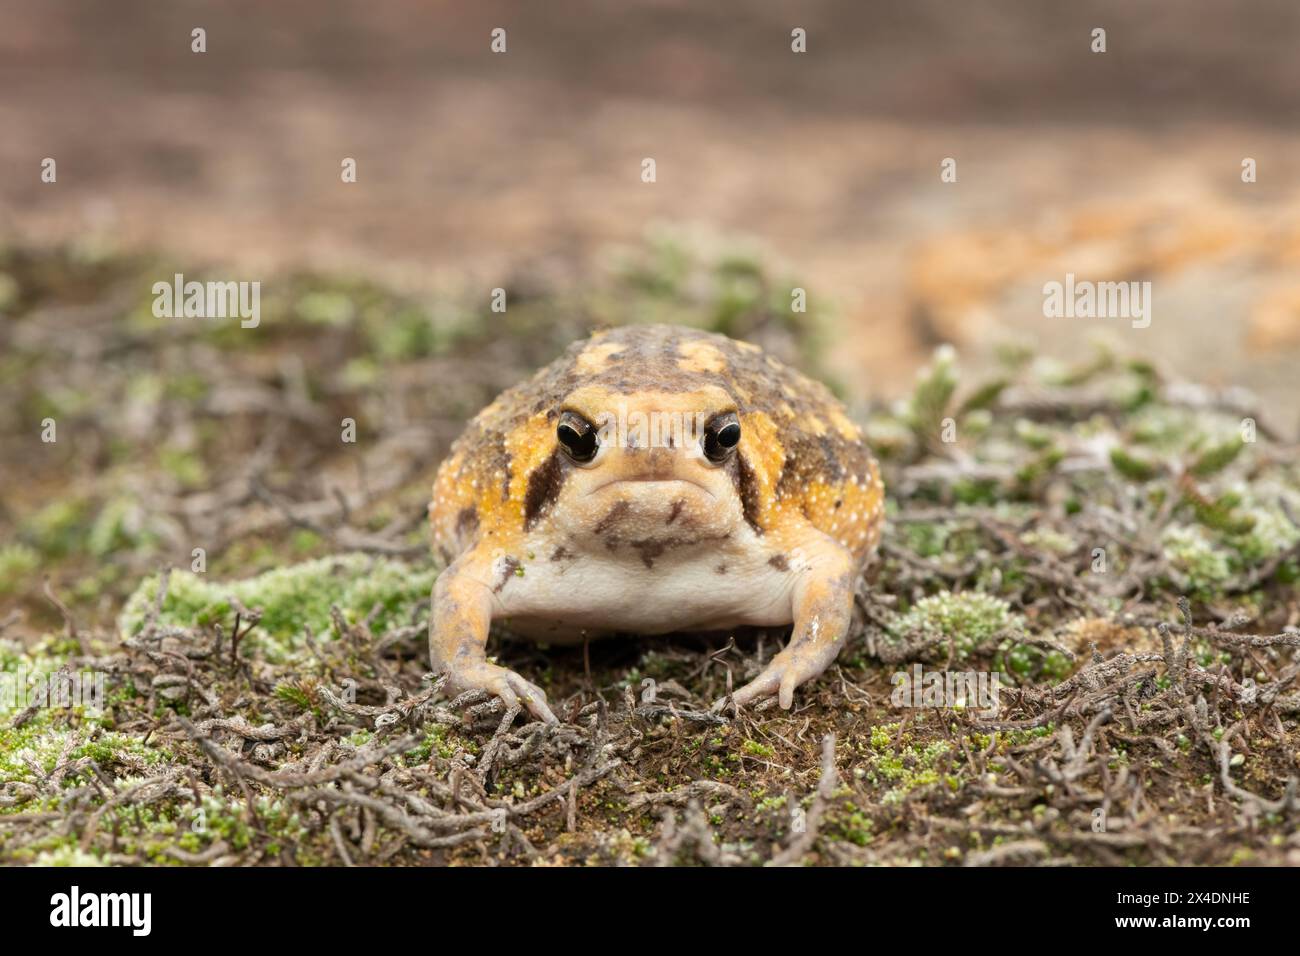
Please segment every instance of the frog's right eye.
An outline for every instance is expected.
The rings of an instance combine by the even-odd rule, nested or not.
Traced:
[[[573,412],[564,412],[560,417],[557,427],[557,438],[567,454],[575,461],[581,463],[589,463],[595,456],[599,446],[597,429],[589,422]]]

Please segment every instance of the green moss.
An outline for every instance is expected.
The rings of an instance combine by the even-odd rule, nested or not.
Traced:
[[[1027,447],[1034,450],[1041,450],[1051,447],[1055,441],[1055,433],[1049,429],[1025,419],[1018,419],[1013,426],[1013,432],[1016,438]]]
[[[291,538],[291,546],[296,554],[304,555],[320,548],[324,540],[318,533],[308,529],[296,529]]]
[[[62,759],[92,758],[106,772],[142,772],[172,758],[168,749],[145,743],[144,737],[113,731],[111,713],[92,714],[81,706],[41,708],[20,727],[13,727],[12,718],[25,702],[19,693],[0,696],[0,781],[31,782],[40,773],[50,773]],[[6,672],[12,681],[21,670],[29,684],[55,672],[64,661],[57,643],[46,641],[27,652],[9,644],[0,648],[0,671]],[[106,706],[111,707],[112,694],[107,694]],[[9,808],[11,812],[21,809],[21,805]]]
[[[949,638],[953,638],[959,657],[963,658],[972,652],[987,647],[1004,631],[1023,627],[1022,618],[1012,612],[1007,602],[982,592],[970,591],[956,593],[946,591],[922,599],[904,614],[895,619],[890,631],[900,640],[911,634]]]
[[[1004,496],[997,481],[992,479],[971,479],[963,478],[953,483],[953,495],[960,504],[970,506],[995,506],[1001,502]]]
[[[1009,381],[1002,379],[996,379],[980,386],[963,401],[960,407],[960,413],[964,419],[976,412],[982,412],[987,411],[993,407],[1002,393],[1009,385]]]
[[[901,421],[887,416],[875,415],[867,421],[864,431],[868,442],[877,455],[883,460],[899,457],[914,445],[914,436],[911,429]]]
[[[1245,447],[1245,443],[1238,436],[1237,438],[1212,446],[1201,453],[1189,468],[1190,472],[1198,477],[1207,477],[1221,471],[1234,461]]]
[[[90,554],[97,557],[103,557],[118,549],[139,547],[148,544],[148,536],[132,529],[141,528],[142,523],[139,502],[131,497],[121,496],[109,499],[98,512],[87,533],[85,545]]]
[[[276,698],[302,711],[316,711],[318,706],[315,693],[315,687],[304,681],[284,681],[276,685],[273,692]]]
[[[1021,535],[1022,542],[1033,547],[1037,547],[1061,556],[1072,554],[1079,546],[1074,539],[1067,535],[1049,528],[1042,528],[1029,531]]]
[[[21,543],[13,543],[0,547],[0,594],[15,593],[29,586],[31,577],[39,567],[39,555],[33,548]]]
[[[13,307],[18,303],[20,296],[20,288],[16,279],[7,273],[0,272],[0,310],[7,310]]]
[[[31,865],[42,867],[97,867],[110,865],[105,861],[92,853],[81,850],[77,845],[70,843],[51,850],[45,850],[38,853],[32,861]]]
[[[757,811],[761,813],[772,813],[784,809],[788,801],[787,796],[783,794],[778,796],[765,796],[758,800],[755,805]]]
[[[386,321],[380,325],[367,327],[371,333],[372,347],[379,357],[385,361],[421,358],[434,354],[438,347],[438,337],[433,323],[427,313],[410,307],[397,310],[388,316]]]
[[[949,538],[952,532],[951,525],[939,522],[916,522],[907,524],[902,527],[903,537],[910,549],[923,557],[932,558],[940,556],[946,552]]]
[[[74,757],[88,756],[95,760],[103,770],[112,770],[122,766],[137,770],[157,765],[171,759],[172,754],[167,749],[145,743],[143,737],[112,732],[102,733],[93,740],[78,746],[73,752]]]
[[[56,500],[42,508],[24,522],[20,529],[20,537],[29,542],[46,557],[61,556],[80,547],[90,504],[83,499],[69,497]]]
[[[311,324],[331,326],[345,326],[351,323],[356,315],[356,308],[350,296],[344,293],[332,290],[306,292],[295,303],[295,311],[300,318]]]
[[[1208,591],[1229,578],[1232,572],[1227,553],[1216,548],[1205,531],[1200,527],[1184,525],[1173,525],[1166,529],[1161,538],[1161,543],[1166,557],[1183,578],[1182,584],[1191,589],[1203,592]]]
[[[1034,682],[1058,682],[1068,676],[1073,671],[1074,665],[1070,658],[1060,652],[1013,641],[1006,641],[1000,648],[995,660],[995,668],[1005,674],[1009,674],[1021,681]]]
[[[1242,502],[1242,496],[1235,492],[1227,492],[1215,498],[1206,498],[1199,495],[1188,495],[1185,500],[1190,504],[1197,521],[1209,528],[1230,535],[1240,535],[1248,533],[1253,527],[1255,521],[1254,517],[1238,510]]]
[[[826,829],[832,838],[846,841],[858,846],[866,846],[876,838],[873,832],[874,821],[858,808],[847,803],[844,807],[836,806],[829,811]]]
[[[952,790],[960,789],[962,782],[961,774],[949,772],[951,745],[947,740],[937,740],[923,744],[915,743],[910,732],[899,735],[900,723],[873,726],[870,737],[870,748],[866,755],[865,778],[874,785],[886,788],[881,800],[887,804],[900,802],[907,794],[916,789],[941,783]]]
[[[919,372],[916,386],[907,408],[906,417],[918,440],[924,443],[938,443],[942,438],[943,423],[956,390],[958,381],[955,365],[956,353],[950,346],[943,346],[935,351],[930,365]]]
[[[1110,459],[1113,467],[1123,476],[1133,481],[1140,482],[1147,482],[1153,480],[1160,472],[1159,466],[1155,463],[1119,448],[1113,448],[1110,453]]]
[[[409,620],[415,607],[428,599],[435,576],[433,569],[414,567],[398,561],[353,554],[314,560],[278,568],[246,580],[220,582],[187,572],[172,572],[160,622],[185,627],[223,622],[228,629],[233,622],[232,598],[251,610],[260,609],[263,616],[245,646],[262,653],[273,662],[285,662],[301,649],[307,628],[318,636],[327,636],[331,626],[330,607],[337,604],[349,622],[364,620],[378,606],[371,624],[378,631]],[[137,634],[156,598],[158,578],[147,578],[128,601],[118,623],[125,635]]]
[[[1250,526],[1244,533],[1234,538],[1230,543],[1247,563],[1263,562],[1294,547],[1300,540],[1300,529],[1290,521],[1276,504],[1270,505],[1259,504],[1244,508],[1244,515],[1250,518]]]
[[[450,759],[459,751],[478,754],[480,748],[476,742],[460,736],[449,727],[443,724],[431,722],[424,725],[423,731],[425,735],[421,743],[403,755],[403,762],[408,766],[415,766],[425,763],[435,754],[443,759]]]
[[[190,489],[202,487],[210,480],[206,466],[201,456],[194,451],[168,446],[159,450],[159,465],[185,488]]]
[[[1027,462],[1016,470],[1016,480],[1023,486],[1028,486],[1050,475],[1056,467],[1064,458],[1064,451],[1054,447],[1044,451]]]

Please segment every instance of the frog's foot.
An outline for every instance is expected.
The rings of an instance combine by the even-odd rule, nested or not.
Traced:
[[[738,707],[775,694],[781,708],[788,710],[792,707],[794,690],[823,673],[836,658],[847,639],[853,610],[853,560],[847,549],[823,536],[819,544],[811,542],[803,546],[809,557],[793,595],[794,628],[789,644],[772,659],[756,678],[730,696]],[[727,704],[725,698],[714,705],[719,711]]]
[[[731,696],[737,706],[744,706],[767,697],[776,696],[780,707],[788,710],[792,706],[794,689],[819,676],[835,658],[838,648],[823,648],[801,647],[793,644],[774,657],[757,677],[734,692]],[[723,698],[714,703],[714,710],[722,710],[726,705],[729,698]]]
[[[516,706],[526,707],[533,716],[549,724],[558,724],[559,721],[549,707],[545,692],[513,671],[482,659],[471,661],[458,661],[446,668],[448,689],[455,694],[476,690],[480,690],[499,697],[508,708]]]

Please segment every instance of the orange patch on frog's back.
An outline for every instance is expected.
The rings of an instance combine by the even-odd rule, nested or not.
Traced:
[[[677,351],[678,357],[678,367],[685,371],[721,374],[727,371],[730,365],[725,355],[713,344],[705,340],[689,339],[679,344]]]
[[[609,367],[611,358],[621,352],[624,348],[616,343],[596,339],[579,354],[575,361],[575,367],[578,372],[593,375],[604,371]]]

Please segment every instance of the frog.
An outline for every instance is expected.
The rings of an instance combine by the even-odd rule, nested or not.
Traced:
[[[497,628],[550,647],[603,638],[789,627],[790,638],[757,675],[713,704],[734,711],[770,698],[789,711],[797,688],[824,673],[851,636],[856,589],[879,544],[886,500],[880,470],[859,426],[828,388],[752,343],[689,327],[644,323],[603,329],[571,345],[553,362],[495,399],[470,422],[437,469],[429,510],[434,553],[444,566],[433,587],[429,634],[430,663],[451,693],[481,691],[550,725],[559,722],[542,687],[488,657],[489,632]]]

